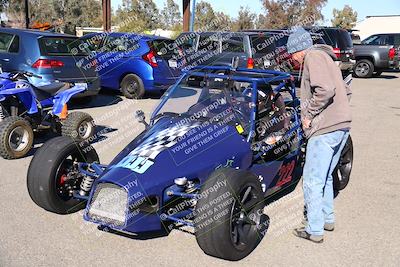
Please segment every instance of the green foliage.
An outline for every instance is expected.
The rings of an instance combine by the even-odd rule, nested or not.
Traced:
[[[238,13],[238,17],[235,21],[233,25],[233,29],[234,31],[238,31],[248,29],[254,29],[255,26],[256,14],[252,13],[249,8],[249,7],[244,8],[242,5]]]
[[[232,20],[229,16],[222,12],[215,12],[212,7],[210,3],[203,1],[201,1],[196,3],[195,29],[197,31],[229,31],[232,26]]]
[[[319,21],[323,20],[322,9],[328,0],[263,0],[263,5],[266,11],[265,16],[261,18],[263,19],[258,21],[259,27],[266,28],[278,28],[289,27],[297,25],[310,26],[315,25]]]
[[[358,16],[357,12],[352,9],[349,5],[345,5],[343,9],[342,10],[334,9],[333,10],[333,19],[331,20],[332,24],[332,26],[347,29],[352,29],[355,25],[357,21],[357,16]]]
[[[176,29],[177,25],[181,24],[182,22],[182,18],[181,13],[179,9],[179,5],[174,2],[176,1],[172,0],[168,0],[164,3],[164,7],[161,12],[161,23],[165,30],[171,30]]]
[[[39,23],[43,23],[47,22],[56,27],[58,31],[75,34],[75,26],[94,27],[99,27],[102,25],[101,14],[101,2],[97,0],[29,0],[29,11],[31,23],[37,22]],[[25,0],[9,0],[3,6],[10,21],[12,26],[23,27],[25,23]],[[0,4],[4,3],[0,0]]]
[[[157,29],[160,25],[160,13],[155,3],[151,0],[123,0],[122,5],[118,9],[116,13],[116,22],[120,27],[120,31],[127,32],[137,32],[141,33],[147,31]]]

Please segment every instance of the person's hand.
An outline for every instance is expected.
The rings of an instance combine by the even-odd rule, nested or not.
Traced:
[[[311,126],[311,119],[306,118],[305,117],[302,121],[303,128],[306,129],[310,128]]]

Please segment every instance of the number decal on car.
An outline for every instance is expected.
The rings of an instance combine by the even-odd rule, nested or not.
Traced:
[[[278,172],[279,177],[278,182],[277,180],[276,186],[280,186],[279,187],[291,181],[292,179],[292,175],[295,165],[295,160],[292,160],[291,162],[281,167],[279,173]]]

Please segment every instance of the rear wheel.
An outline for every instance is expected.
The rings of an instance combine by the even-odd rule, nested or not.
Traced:
[[[76,212],[84,207],[85,201],[80,200],[73,198],[72,194],[74,190],[78,189],[80,185],[81,179],[74,162],[83,162],[90,163],[99,161],[98,156],[94,149],[90,146],[82,148],[70,138],[66,137],[57,137],[47,142],[37,151],[32,160],[29,167],[27,177],[27,185],[29,194],[31,198],[36,204],[44,209],[54,213],[65,214]]]
[[[370,60],[366,59],[358,60],[354,68],[354,73],[356,77],[363,78],[369,78],[373,75],[374,69],[374,65]]]
[[[121,91],[124,96],[129,99],[141,99],[144,95],[145,91],[143,82],[140,77],[134,74],[127,74],[123,79],[120,86],[121,86]]]
[[[345,146],[342,151],[341,154],[338,164],[335,169],[333,173],[333,186],[335,191],[340,191],[344,189],[345,189],[349,182],[351,172],[353,164],[353,143],[351,137],[352,136],[349,136]]]
[[[83,112],[73,112],[68,115],[66,120],[62,123],[61,132],[63,136],[67,136],[73,138],[73,139],[82,141],[87,139],[94,135],[95,129],[94,121],[92,117],[88,114]]]
[[[212,174],[202,187],[199,193],[200,197],[196,206],[195,219],[196,239],[200,247],[206,254],[223,259],[235,261],[244,258],[254,250],[261,240],[265,232],[269,221],[266,215],[262,214],[264,205],[262,189],[257,177],[248,172],[231,169],[223,169]]]
[[[0,123],[0,154],[3,158],[8,159],[15,159],[20,158],[26,155],[30,150],[32,148],[34,137],[33,131],[28,121],[20,117],[16,116],[11,116],[3,119]]]

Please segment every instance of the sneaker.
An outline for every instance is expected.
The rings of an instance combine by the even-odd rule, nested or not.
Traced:
[[[325,223],[324,228],[324,230],[329,231],[334,231],[334,223]]]
[[[309,240],[315,243],[322,243],[323,241],[323,236],[316,235],[312,235],[306,232],[305,228],[303,227],[301,227],[293,230],[293,234],[298,237],[303,238],[307,240]]]

